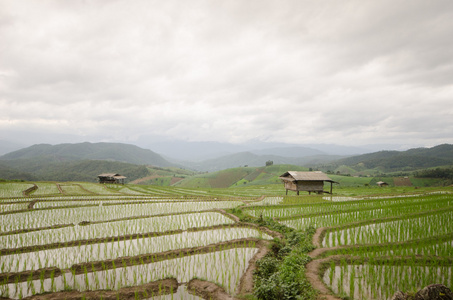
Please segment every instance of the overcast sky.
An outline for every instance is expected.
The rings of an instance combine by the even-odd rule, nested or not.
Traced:
[[[236,0],[207,1],[91,0],[0,0],[0,140],[52,143],[91,141],[135,143],[146,138],[159,138],[240,143],[253,139],[257,140],[298,144],[317,143],[333,143],[343,145],[380,144],[384,143],[429,146],[453,142],[453,1],[383,0],[370,1]]]

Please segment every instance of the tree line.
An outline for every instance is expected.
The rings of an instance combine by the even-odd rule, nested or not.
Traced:
[[[453,167],[451,168],[444,168],[428,169],[414,172],[414,177],[423,178],[430,178],[449,179],[453,179]]]

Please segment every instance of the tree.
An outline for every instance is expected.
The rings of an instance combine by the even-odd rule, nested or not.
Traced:
[[[270,166],[273,165],[273,161],[272,160],[268,160],[267,162],[266,160],[266,166]]]

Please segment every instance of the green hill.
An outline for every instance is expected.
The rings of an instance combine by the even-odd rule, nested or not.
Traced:
[[[186,178],[176,183],[175,186],[186,187],[215,188],[242,187],[240,186],[275,184],[282,182],[278,177],[288,170],[303,171],[307,171],[308,169],[303,167],[292,165],[270,165],[272,166],[260,167],[238,167],[210,173],[204,173]]]
[[[0,178],[7,179],[36,180],[71,181],[96,181],[98,174],[111,172],[115,173],[119,173],[127,177],[129,181],[148,176],[151,174],[146,166],[169,167],[173,165],[164,159],[158,154],[150,150],[140,148],[133,145],[114,143],[78,143],[76,144],[61,144],[55,145],[43,144],[35,145],[0,156]]]
[[[3,165],[5,164],[0,164],[0,179],[13,180],[18,180],[16,179],[22,180],[29,181],[38,180],[35,176],[30,173],[26,172],[22,172],[10,167]]]
[[[105,160],[123,162],[134,164],[143,164],[164,167],[168,167],[173,165],[158,154],[150,150],[141,148],[130,144],[112,143],[90,143],[86,142],[84,143],[51,145],[49,144],[41,144],[35,145],[0,156],[1,161],[10,161],[22,159],[32,159],[52,161],[64,161],[87,160]]]
[[[346,173],[354,175],[373,175],[381,173],[404,172],[449,165],[453,165],[453,145],[445,144],[429,148],[422,148],[410,149],[406,151],[381,151],[342,159],[329,163],[318,166],[321,170],[327,171],[328,170],[345,174]]]
[[[10,168],[6,169],[0,168],[0,178],[7,179],[33,180],[46,181],[79,181],[96,182],[98,174],[105,173],[118,173],[127,177],[127,182],[150,175],[147,167],[143,165],[138,165],[120,162],[88,160],[78,161],[66,161],[60,162],[30,159],[14,160],[14,169]],[[14,170],[14,173],[8,173],[8,171]]]

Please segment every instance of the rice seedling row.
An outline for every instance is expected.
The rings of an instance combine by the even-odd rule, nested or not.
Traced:
[[[210,201],[208,202],[217,201],[231,201],[227,199],[223,200],[211,199],[175,198],[151,198],[147,197],[139,198],[133,198],[129,199],[125,198],[118,199],[118,196],[116,200],[109,200],[99,199],[93,198],[88,200],[82,199],[73,199],[59,200],[55,200],[31,199],[37,202],[34,205],[34,209],[50,208],[57,207],[89,206],[90,205],[111,205],[140,203],[163,202],[197,202]],[[240,199],[236,199],[233,201],[237,201]]]
[[[265,197],[264,199],[258,202],[255,202],[254,205],[263,205],[261,206],[270,205],[278,205],[283,199],[283,197]],[[249,210],[247,211],[253,211],[251,210],[247,209]]]
[[[78,184],[85,190],[98,195],[106,195],[117,194],[116,192],[109,189],[104,185],[103,184],[84,182],[77,182],[77,184]]]
[[[342,229],[332,229],[328,230],[322,243],[323,247],[332,247],[342,245],[365,244],[377,244],[411,240],[446,234],[453,232],[451,225],[453,220],[453,211],[448,210],[446,211],[441,211],[437,213],[423,216],[386,222],[370,224]]]
[[[426,262],[422,265],[418,265],[416,261],[406,264],[397,260],[390,262],[389,261],[381,263],[377,262],[370,262],[366,264],[362,264],[348,263],[344,258],[341,262],[336,264],[333,261],[324,274],[323,279],[326,284],[331,287],[336,294],[341,294],[346,295],[353,299],[390,299],[393,294],[398,290],[409,291],[415,291],[420,289],[435,282],[441,282],[448,286],[453,287],[453,267],[440,261],[436,261]]]
[[[39,188],[35,191],[33,193],[34,196],[47,195],[51,195],[60,194],[60,190],[58,188],[57,184],[48,182],[49,183],[44,182],[40,182],[36,183]]]
[[[420,203],[436,202],[443,200],[446,205],[452,205],[453,198],[445,195],[429,195],[423,197],[419,196],[415,197],[409,197],[400,199],[396,198],[371,200],[361,200],[342,202],[327,202],[311,204],[288,205],[288,206],[283,205],[258,207],[253,206],[244,208],[248,214],[257,217],[261,215],[264,217],[279,218],[283,218],[301,215],[307,215],[321,213],[327,213],[341,211],[348,211],[364,209],[369,209],[387,207],[393,205],[410,205]]]
[[[21,203],[16,203],[0,204],[0,213],[11,212],[17,211],[29,209],[28,208],[29,203],[27,202],[19,202]]]
[[[135,204],[104,206],[77,207],[69,209],[59,208],[45,210],[41,210],[22,212],[14,214],[0,215],[0,231],[4,232],[34,228],[46,227],[59,224],[79,224],[80,222],[87,221],[93,222],[119,219],[128,217],[157,215],[162,214],[209,210],[223,208],[233,208],[243,203],[236,201],[206,201],[204,202],[174,203],[157,203]]]
[[[92,244],[81,244],[70,247],[65,247],[22,253],[5,255],[1,256],[1,273],[21,272],[45,268],[54,267],[61,269],[66,269],[70,267],[74,264],[80,264],[95,261],[101,261],[115,259],[121,257],[135,256],[150,253],[155,253],[178,249],[197,247],[212,244],[234,240],[238,240],[250,238],[271,239],[270,236],[256,229],[241,227],[226,227],[217,229],[198,231],[187,231],[175,234],[159,236],[154,236],[150,234],[128,239],[115,238],[107,239],[104,242]]]
[[[59,185],[62,190],[64,194],[79,195],[90,195],[94,194],[94,193],[88,190],[84,189],[82,185],[78,184],[70,184],[60,183]]]
[[[106,267],[100,270],[84,266],[83,273],[79,274],[74,270],[49,278],[42,278],[0,285],[0,295],[15,298],[21,298],[44,292],[53,292],[71,289],[80,291],[93,290],[117,290],[126,286],[135,286],[165,278],[174,277],[180,282],[186,282],[195,277],[200,278],[217,283],[227,289],[229,293],[234,294],[240,278],[247,267],[249,261],[258,250],[254,248],[234,248],[226,250],[208,253],[170,258],[160,261],[148,263],[137,261],[135,265],[129,266],[120,264],[112,268]]]
[[[0,249],[25,247],[57,243],[63,243],[76,240],[81,240],[92,239],[149,232],[160,232],[178,230],[184,230],[194,227],[205,227],[224,224],[230,224],[234,223],[231,219],[219,213],[211,212],[206,212],[202,213],[198,213],[174,215],[117,221],[108,222],[83,226],[78,225],[54,229],[43,230],[9,235],[0,236]]]
[[[365,246],[343,247],[329,252],[329,255],[335,255],[335,254],[365,257],[371,258],[380,257],[414,257],[419,256],[430,257],[434,256],[439,257],[453,257],[453,234],[449,234],[442,236],[437,236],[428,238],[405,242],[390,243],[384,244],[380,244],[373,246]]]
[[[309,227],[312,226],[316,228],[321,227],[329,227],[338,226],[351,223],[364,221],[368,220],[395,217],[403,217],[407,215],[423,211],[437,210],[443,208],[452,207],[453,203],[453,199],[449,199],[442,201],[432,201],[424,203],[408,204],[400,205],[402,204],[387,206],[384,208],[379,208],[354,210],[345,212],[335,212],[327,214],[316,214],[312,216],[302,217],[289,217],[289,219],[281,220],[280,223],[298,230],[304,230]]]
[[[18,183],[12,182],[14,183],[10,183],[4,182],[6,183],[0,183],[0,198],[4,198],[21,197],[24,195],[21,193],[29,188],[33,187],[33,184],[27,183]]]

